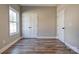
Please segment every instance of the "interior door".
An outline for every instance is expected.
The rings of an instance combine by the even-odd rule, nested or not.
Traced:
[[[22,16],[22,34],[23,38],[36,38],[37,36],[37,14],[35,13],[24,13]]]
[[[57,34],[59,39],[63,42],[64,42],[64,9],[59,12],[58,11],[57,19],[58,17],[57,22]]]

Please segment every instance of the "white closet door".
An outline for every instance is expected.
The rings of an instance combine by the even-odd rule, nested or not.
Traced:
[[[57,21],[57,31],[58,37],[63,43],[64,41],[64,10],[62,10],[58,13],[57,18],[58,18]]]
[[[35,13],[26,13],[22,15],[22,34],[24,38],[36,38],[37,36],[37,14]]]

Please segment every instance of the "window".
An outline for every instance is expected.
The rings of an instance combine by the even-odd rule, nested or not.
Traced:
[[[9,8],[9,31],[10,35],[14,35],[14,34],[18,33],[18,19],[17,15],[18,15],[16,10],[15,10],[11,8]]]

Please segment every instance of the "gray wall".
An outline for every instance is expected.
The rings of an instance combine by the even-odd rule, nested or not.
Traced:
[[[11,43],[16,40],[16,39],[20,37],[20,32],[17,34],[13,36],[10,36],[9,33],[9,5],[0,5],[0,49]],[[20,9],[18,5],[10,5],[11,7],[15,9],[19,12],[20,12]],[[4,42],[6,43],[3,43]]]
[[[65,15],[65,39],[66,43],[70,44],[70,45],[75,47],[78,48],[79,48],[79,5],[68,5],[66,6]]]
[[[38,31],[37,29],[38,33],[38,37],[56,37],[56,7],[46,7],[42,6],[44,7],[37,6],[39,7],[31,6],[33,7],[29,6],[31,7],[21,7],[21,12],[22,14],[26,12],[34,12],[38,14]]]
[[[79,47],[79,5],[77,3],[76,5],[74,4],[72,5],[59,5],[57,9],[58,11],[58,12],[62,9],[64,9],[65,13],[64,14],[65,18],[64,16],[64,22],[65,28],[64,35],[64,39],[65,43],[71,47],[75,47],[77,50]]]

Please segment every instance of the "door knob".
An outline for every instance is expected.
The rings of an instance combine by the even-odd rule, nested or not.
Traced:
[[[64,29],[64,28],[65,27],[61,28]]]
[[[33,27],[29,27],[27,28],[31,28]]]

